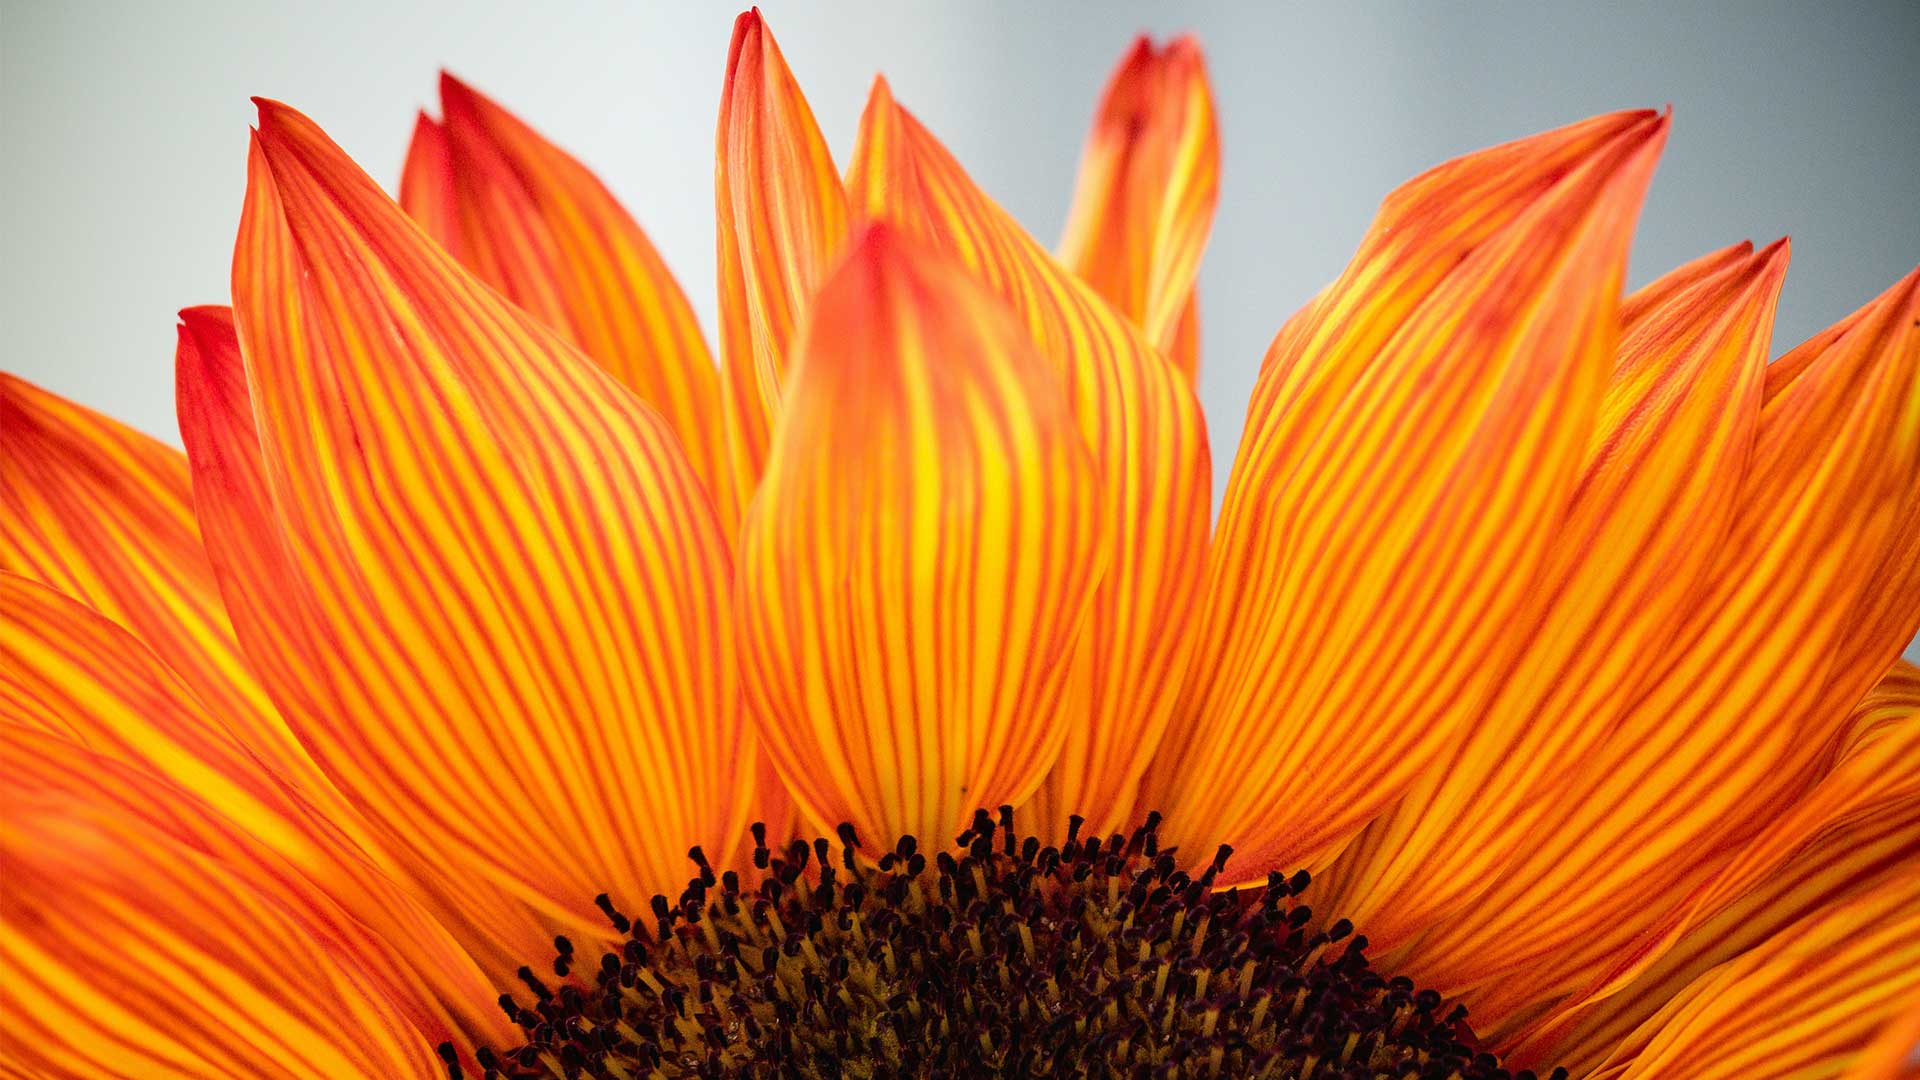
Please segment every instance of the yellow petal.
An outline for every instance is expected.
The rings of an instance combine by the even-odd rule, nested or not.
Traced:
[[[723,493],[724,438],[720,422],[718,376],[690,304],[646,235],[594,174],[497,104],[448,75],[441,76],[442,122],[421,117],[401,184],[401,202],[411,216],[473,272],[599,364],[661,414],[709,490]],[[731,514],[731,497],[720,501]]]
[[[775,40],[756,9],[739,15],[734,27],[717,129],[716,190],[723,392],[728,452],[733,463],[736,496],[741,507],[751,498],[763,467],[772,420],[781,402],[783,382],[803,315],[847,242],[847,197],[818,125]]]
[[[1604,118],[1447,164],[1394,193],[1345,275],[1281,333],[1264,366],[1215,536],[1204,626],[1179,710],[1181,725],[1147,784],[1167,809],[1169,830],[1191,850],[1230,840],[1243,876],[1321,861],[1425,773],[1487,702],[1546,599],[1532,584],[1568,508],[1616,344],[1618,291],[1633,220],[1667,127],[1663,118],[1645,113]]]
[[[965,827],[974,811],[1026,798],[1057,754],[1064,728],[1056,722],[1082,703],[1063,699],[1068,663],[1104,562],[1098,486],[1064,397],[1000,303],[947,261],[875,225],[820,292],[790,379],[763,486],[743,528],[739,586],[744,688],[776,766],[816,829],[850,821],[863,836],[943,838]]]
[[[1407,797],[1363,832],[1317,885],[1322,906],[1354,920],[1383,951],[1392,949],[1470,901],[1531,836],[1565,776],[1608,731],[1639,687],[1636,678],[1666,646],[1686,612],[1687,587],[1699,578],[1729,521],[1757,422],[1774,309],[1788,259],[1780,243],[1756,255],[1717,253],[1677,271],[1627,300],[1622,342],[1567,515],[1557,527],[1534,589],[1546,599],[1489,703]]]
[[[1628,1042],[1643,1047],[1630,1061],[1605,1063],[1593,1076],[1606,1080],[1776,1080],[1838,1076],[1862,1059],[1864,1050],[1889,1021],[1907,1011],[1920,993],[1920,864],[1909,862],[1885,881],[1822,910],[1696,979]]]
[[[288,787],[149,650],[99,614],[36,582],[0,572],[0,728],[7,734],[5,777],[18,795],[86,803],[94,812],[161,822],[180,841],[219,855],[234,872],[281,887],[335,930],[396,997],[396,1006],[424,1030],[491,1037],[509,1030],[491,1004],[493,991],[463,947],[348,833],[353,823],[325,817],[306,794]]]
[[[298,736],[417,880],[476,911],[473,946],[496,973],[541,954],[553,926],[584,934],[606,931],[591,898],[603,890],[644,895],[686,879],[688,845],[706,842],[724,857],[741,827],[752,774],[736,775],[742,746],[727,601],[731,577],[726,543],[697,478],[666,425],[613,379],[479,282],[428,241],[310,121],[282,105],[262,103],[234,272],[235,313],[252,408],[183,408],[183,421],[219,429],[188,436],[189,445],[258,447],[265,487],[209,481],[209,497],[253,503],[206,511],[229,524],[208,537],[232,609],[255,610],[270,632],[238,631]],[[189,453],[194,469],[229,470],[232,463]]]
[[[1652,1035],[1641,1025],[1690,984],[1715,967],[1881,883],[1920,856],[1920,670],[1902,660],[1854,711],[1833,767],[1809,793],[1728,861],[1667,918],[1665,932],[1653,931],[1596,978],[1584,1005],[1571,1006],[1527,1035],[1506,1060],[1510,1063],[1553,1062],[1582,1072],[1609,1056],[1619,1061],[1637,1050],[1630,1037]]]
[[[847,186],[859,215],[888,222],[958,261],[1006,303],[1065,392],[1098,472],[1112,561],[1093,605],[1075,676],[1089,687],[1090,704],[1084,712],[1063,717],[1074,728],[1039,805],[1037,827],[1060,827],[1060,813],[1086,813],[1090,828],[1105,832],[1132,817],[1132,792],[1160,743],[1190,648],[1206,542],[1210,479],[1204,424],[1187,380],[1160,357],[1130,323],[1050,257],[998,206],[976,187],[944,147],[892,98],[883,80],[876,83],[863,119]]]
[[[290,1080],[443,1076],[435,1065],[430,1034],[411,1025],[337,924],[313,917],[322,906],[291,882],[236,867],[182,835],[174,820],[129,811],[127,804],[75,794],[85,783],[44,782],[47,776],[85,772],[112,776],[116,762],[87,756],[55,739],[0,724],[0,801],[7,808],[0,849],[0,1012],[7,1016],[8,1036],[0,1041],[0,1060],[38,1077],[86,1080],[104,1076],[205,1080],[237,1076]],[[153,777],[115,775],[127,797],[146,801],[157,815],[181,810],[141,790]]]
[[[1692,893],[1810,791],[1825,772],[1852,710],[1920,624],[1920,589],[1907,584],[1894,597],[1868,597],[1866,591],[1911,581],[1912,567],[1890,568],[1891,553],[1907,550],[1920,518],[1920,282],[1918,271],[1844,323],[1776,363],[1794,374],[1764,401],[1753,450],[1727,537],[1688,599],[1682,626],[1642,673],[1640,688],[1608,737],[1571,769],[1516,858],[1503,865],[1477,900],[1420,941],[1407,968],[1445,991],[1471,988],[1467,1001],[1482,1016],[1513,1018],[1581,988],[1666,924]],[[1883,657],[1880,671],[1862,679],[1856,657]],[[1883,604],[1893,613],[1861,619],[1862,607]]]
[[[1117,68],[1104,92],[1081,162],[1077,186],[1060,247],[1060,259],[1145,332],[1150,340],[1192,379],[1198,356],[1190,337],[1198,333],[1193,308],[1194,283],[1218,198],[1220,148],[1211,92],[1199,46],[1184,36],[1159,49],[1143,35]]]
[[[24,575],[80,600],[133,633],[186,681],[195,695],[273,769],[303,788],[322,786],[317,770],[274,710],[239,650],[196,526],[186,459],[177,451],[109,419],[7,374],[0,376],[0,512],[0,570]]]

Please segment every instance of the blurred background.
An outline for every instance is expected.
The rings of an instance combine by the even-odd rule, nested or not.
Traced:
[[[1345,264],[1382,194],[1448,156],[1619,107],[1674,105],[1676,126],[1641,222],[1630,285],[1718,246],[1791,234],[1795,249],[1774,339],[1776,354],[1870,299],[1920,259],[1920,4],[1904,1],[1826,6],[1782,3],[1337,5],[1205,4],[1177,12],[1149,3],[887,5],[768,1],[761,8],[843,161],[874,72],[952,148],[980,183],[1050,245],[1060,230],[1087,121],[1109,72],[1136,33],[1196,32],[1209,55],[1225,149],[1220,212],[1201,282],[1203,398],[1222,487],[1261,355],[1275,328]],[[0,9],[0,212],[6,256],[0,280],[9,370],[177,443],[170,402],[174,312],[184,305],[223,301],[243,182],[249,94],[280,98],[310,114],[378,179],[395,184],[416,108],[430,104],[442,66],[503,103],[596,169],[647,230],[713,327],[712,147],[733,3],[447,3],[5,3]]]

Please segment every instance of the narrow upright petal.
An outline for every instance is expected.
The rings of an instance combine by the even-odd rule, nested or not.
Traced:
[[[757,9],[741,14],[735,22],[717,130],[716,194],[724,416],[739,506],[751,499],[764,464],[772,422],[782,400],[782,385],[804,313],[845,246],[848,226],[847,199],[829,150],[798,84]]]
[[[661,414],[709,491],[722,492],[724,441],[719,410],[718,374],[690,304],[645,233],[589,170],[504,109],[451,76],[442,75],[443,121],[420,117],[401,183],[401,202],[413,219],[472,271],[599,364]]]
[[[1024,800],[1041,781],[1065,734],[1059,718],[1084,706],[1068,694],[1068,668],[1105,555],[1100,495],[1093,468],[1063,394],[1001,303],[941,256],[921,250],[886,226],[874,226],[821,292],[790,378],[763,486],[743,529],[739,587],[744,688],[777,767],[816,829],[850,821],[865,838],[945,838],[965,827],[974,810]]]
[[[1102,97],[1082,158],[1074,197],[1059,250],[1061,261],[1094,287],[1114,308],[1141,327],[1153,344],[1191,379],[1198,369],[1194,283],[1218,198],[1220,145],[1211,92],[1200,50],[1195,40],[1184,36],[1160,48],[1142,35],[1117,68]]]
[[[1203,420],[1186,378],[1159,356],[1131,323],[1054,260],[1002,209],[975,186],[944,146],[894,101],[884,81],[878,81],[867,106],[847,183],[858,215],[889,222],[962,263],[1006,303],[1064,390],[1098,471],[1112,561],[1094,602],[1075,677],[1086,680],[1092,697],[1085,713],[1062,716],[1069,729],[1065,749],[1029,819],[1056,828],[1067,813],[1087,813],[1090,827],[1104,832],[1132,817],[1132,793],[1160,743],[1192,644],[1192,624],[1203,572],[1210,494],[1210,469]]]
[[[1599,970],[1616,979],[1623,956],[1642,966],[1658,958],[1645,939],[1670,940],[1688,927],[1672,921],[1690,897],[1820,783],[1855,707],[1920,624],[1919,570],[1898,561],[1920,527],[1920,275],[1918,270],[1833,331],[1822,334],[1771,366],[1754,448],[1727,536],[1687,602],[1686,617],[1607,736],[1551,796],[1532,836],[1474,902],[1421,939],[1407,960],[1410,973],[1448,989],[1470,991],[1468,1002],[1484,1015],[1514,1017],[1587,987]],[[1861,674],[1869,657],[1880,659],[1879,671]]]
[[[1393,193],[1345,275],[1279,335],[1265,362],[1216,534],[1201,642],[1180,707],[1181,726],[1148,783],[1174,837],[1199,848],[1231,840],[1241,875],[1320,863],[1426,772],[1488,701],[1546,599],[1534,583],[1571,500],[1616,344],[1619,285],[1636,212],[1666,131],[1665,119],[1640,112],[1609,117],[1470,156],[1439,168]]]
[[[1365,927],[1377,947],[1391,950],[1471,900],[1531,836],[1569,772],[1576,771],[1640,687],[1634,675],[1655,663],[1687,612],[1688,589],[1699,579],[1729,523],[1753,441],[1775,305],[1788,261],[1784,242],[1759,253],[1718,253],[1679,269],[1624,302],[1623,338],[1568,513],[1556,530],[1535,588],[1546,598],[1485,710],[1440,757],[1432,773],[1350,845],[1322,884],[1322,900]]]
[[[646,894],[685,879],[689,844],[726,844],[741,831],[752,775],[736,776],[741,746],[730,627],[728,550],[712,509],[671,430],[611,377],[479,282],[428,241],[308,119],[279,104],[262,102],[234,265],[235,315],[251,408],[235,408],[233,385],[182,395],[189,447],[259,450],[257,473],[220,454],[189,454],[196,473],[207,470],[209,544],[231,609],[258,613],[238,631],[302,741],[418,881],[471,913],[474,947],[498,975],[539,954],[555,927],[586,935],[605,931],[591,898],[605,889]]]
[[[286,1080],[398,1080],[445,1075],[434,1062],[429,1033],[413,1027],[337,929],[310,917],[314,907],[297,882],[238,870],[158,819],[39,780],[73,752],[52,739],[0,724],[0,794],[7,812],[0,849],[0,1006],[9,1030],[0,1043],[0,1072],[46,1080],[92,1080],[102,1076],[205,1080],[241,1076]],[[125,794],[142,798],[153,779],[120,776]],[[71,764],[111,774],[115,762],[77,758]]]

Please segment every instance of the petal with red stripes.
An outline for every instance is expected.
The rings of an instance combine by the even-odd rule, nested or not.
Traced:
[[[761,492],[743,528],[739,586],[743,686],[777,768],[816,829],[849,821],[866,837],[947,837],[965,827],[975,810],[1023,800],[1037,786],[1062,743],[1061,717],[1082,706],[1069,692],[1068,666],[1105,558],[1096,478],[1064,396],[1001,303],[950,263],[882,225],[871,227],[821,292],[792,373]]]
[[[234,271],[235,316],[252,408],[233,408],[232,385],[198,397],[228,406],[187,411],[201,447],[259,447],[258,475],[216,456],[190,457],[195,469],[225,474],[206,489],[232,505],[208,511],[210,548],[231,608],[256,611],[267,628],[237,628],[297,734],[417,880],[474,911],[473,947],[497,973],[547,948],[541,927],[589,935],[606,931],[590,899],[604,889],[654,891],[685,880],[689,844],[733,845],[752,786],[740,774],[741,743],[728,605],[729,552],[713,511],[671,430],[631,393],[434,247],[310,121],[282,105],[262,102]]]
[[[1206,543],[1211,481],[1204,423],[1186,377],[1163,360],[1132,324],[1052,258],[1002,209],[976,187],[947,150],[893,99],[884,81],[878,81],[866,109],[847,184],[858,215],[888,222],[960,262],[1005,302],[1064,389],[1098,472],[1112,560],[1093,605],[1075,677],[1087,683],[1092,698],[1085,714],[1073,717],[1063,755],[1029,812],[1039,828],[1062,828],[1067,813],[1085,813],[1090,829],[1107,832],[1133,817],[1133,792],[1162,738],[1191,646]]]
[[[783,381],[805,312],[847,242],[847,197],[818,125],[773,36],[756,9],[740,14],[734,26],[717,129],[716,197],[724,418],[738,502],[742,508],[753,495],[767,452],[768,435],[781,403]]]
[[[1450,162],[1393,193],[1345,275],[1280,335],[1264,366],[1215,537],[1204,622],[1170,748],[1149,779],[1175,836],[1193,850],[1231,840],[1242,875],[1321,862],[1425,774],[1483,709],[1545,601],[1533,584],[1568,510],[1616,346],[1618,293],[1632,224],[1667,128],[1662,116],[1634,113],[1606,117]]]
[[[1060,260],[1095,288],[1114,308],[1141,327],[1152,343],[1190,378],[1197,372],[1197,319],[1194,313],[1194,284],[1218,198],[1220,149],[1211,91],[1198,43],[1186,36],[1159,47],[1143,34],[1116,69],[1102,97],[1082,158],[1075,192],[1059,250]]]
[[[403,174],[400,201],[414,220],[473,272],[598,363],[661,414],[709,491],[721,491],[724,445],[719,412],[718,376],[690,303],[644,232],[589,170],[497,104],[448,75],[441,76],[442,121],[421,115]],[[730,514],[732,501],[715,498]]]
[[[1701,575],[1728,526],[1757,422],[1775,304],[1787,265],[1785,243],[1729,260],[1722,252],[1685,266],[1626,300],[1622,341],[1566,517],[1556,529],[1535,588],[1547,599],[1485,709],[1407,797],[1358,837],[1323,880],[1322,901],[1363,927],[1383,951],[1398,946],[1473,898],[1531,834],[1565,777],[1603,737],[1639,688],[1636,675],[1650,667],[1687,614],[1688,589]]]

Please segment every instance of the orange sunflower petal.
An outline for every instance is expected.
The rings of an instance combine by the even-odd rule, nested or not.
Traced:
[[[1483,1014],[1511,1017],[1585,986],[1637,938],[1662,926],[1691,893],[1812,789],[1828,768],[1851,711],[1920,623],[1920,589],[1909,587],[1892,598],[1866,597],[1866,590],[1905,581],[1913,568],[1890,569],[1891,553],[1905,551],[1920,523],[1920,271],[1843,323],[1775,364],[1796,373],[1763,404],[1751,459],[1727,539],[1689,600],[1686,618],[1609,736],[1569,776],[1523,848],[1472,905],[1422,939],[1412,956],[1412,973],[1445,989],[1474,988],[1467,1001]],[[1864,679],[1850,657],[1883,656],[1880,671]],[[1863,605],[1881,604],[1893,613],[1855,622]]]
[[[0,1059],[42,1078],[146,1077],[203,1080],[244,1075],[282,1080],[425,1077],[445,1074],[434,1062],[429,1033],[413,1027],[336,927],[306,917],[314,907],[296,883],[243,872],[181,837],[174,823],[57,783],[41,783],[42,775],[70,767],[112,776],[116,762],[87,757],[56,739],[0,724],[0,793],[7,808],[0,849],[0,1010],[9,1019]],[[118,776],[128,798],[145,800],[152,777]],[[148,812],[172,811],[153,799]]]
[[[422,116],[409,152],[399,200],[412,217],[472,271],[589,356],[661,414],[709,490],[723,493],[724,437],[720,422],[718,376],[690,303],[644,232],[589,170],[497,104],[447,74],[440,87],[444,118],[439,124]],[[715,499],[730,513],[732,500]]]
[[[684,880],[690,843],[732,844],[753,778],[734,774],[741,744],[727,603],[731,583],[727,546],[700,483],[666,424],[609,376],[479,282],[428,241],[311,122],[286,107],[263,101],[234,269],[235,312],[252,409],[189,411],[185,422],[218,429],[188,439],[209,446],[258,445],[266,491],[210,480],[209,498],[266,500],[209,512],[228,523],[208,538],[232,608],[251,607],[273,630],[240,635],[262,670],[300,738],[418,879],[483,911],[522,912],[510,925],[482,926],[476,945],[496,967],[543,949],[540,922],[602,933],[591,898],[604,889],[650,892]]]
[[[1066,698],[1068,664],[1104,561],[1099,494],[1091,464],[1063,395],[1003,306],[956,267],[875,225],[820,293],[790,377],[764,483],[743,529],[739,587],[744,687],[777,767],[816,828],[849,821],[866,837],[947,837],[965,826],[974,810],[1025,799],[1057,754],[1063,729],[1056,721],[1081,705]]]
[[[1860,1061],[1870,1042],[1920,995],[1920,865],[1910,862],[1886,880],[1804,920],[1696,979],[1627,1043],[1638,1052],[1627,1062],[1610,1061],[1592,1074],[1597,1080],[1778,1080],[1839,1075]]]
[[[892,98],[884,81],[876,83],[862,122],[848,183],[858,214],[887,222],[956,259],[1007,304],[1065,391],[1099,473],[1112,561],[1094,602],[1075,677],[1087,680],[1092,699],[1084,715],[1070,716],[1067,746],[1036,807],[1037,825],[1051,828],[1066,812],[1086,813],[1090,827],[1106,832],[1132,816],[1132,792],[1160,744],[1192,643],[1191,629],[1203,568],[1210,496],[1210,470],[1204,424],[1187,380],[1160,357],[1130,323],[1048,255],[1011,217],[975,186],[944,147]]]
[[[195,697],[191,689],[152,652],[96,612],[34,581],[0,572],[0,728],[6,732],[8,799],[32,797],[84,802],[99,811],[160,821],[185,843],[220,854],[232,869],[309,902],[312,917],[333,927],[396,996],[398,1006],[425,1030],[493,1036],[507,1031],[491,1002],[490,984],[442,925],[362,849],[341,818],[321,813],[308,795],[289,788]]]
[[[728,452],[733,463],[736,496],[742,508],[752,496],[765,460],[772,420],[780,405],[784,378],[807,306],[834,266],[848,235],[847,199],[826,143],[792,72],[756,8],[735,20],[717,130],[716,190],[723,392]]]
[[[1618,286],[1637,209],[1666,131],[1663,117],[1626,113],[1467,157],[1417,179],[1392,196],[1346,274],[1276,341],[1263,370],[1217,530],[1204,626],[1180,709],[1183,725],[1148,785],[1162,794],[1173,834],[1197,849],[1231,839],[1242,875],[1321,861],[1423,774],[1486,703],[1545,599],[1532,585],[1570,501],[1616,343]]]
[[[1563,1012],[1553,1022],[1529,1033],[1507,1058],[1509,1064],[1549,1061],[1583,1072],[1605,1058],[1624,1059],[1636,1049],[1632,1037],[1652,1037],[1642,1024],[1699,977],[1795,925],[1843,903],[1920,859],[1920,670],[1903,661],[1895,665],[1855,711],[1834,766],[1815,788],[1731,859],[1667,921],[1683,933],[1652,934],[1596,981],[1589,1006]]]
[[[1729,520],[1757,421],[1774,309],[1788,261],[1784,242],[1755,255],[1717,253],[1680,269],[1627,300],[1623,338],[1567,516],[1558,526],[1534,589],[1547,599],[1485,711],[1437,762],[1432,775],[1355,840],[1322,883],[1322,903],[1363,925],[1379,947],[1389,950],[1470,900],[1518,847],[1526,844],[1564,776],[1601,739],[1638,688],[1634,675],[1660,653],[1686,613],[1687,587],[1699,578]]]
[[[1844,1075],[1843,1080],[1915,1080],[1920,1077],[1920,999],[1903,1012],[1884,1024],[1868,1046],[1855,1060]]]
[[[1210,87],[1199,46],[1184,36],[1159,49],[1143,35],[1117,68],[1104,93],[1082,158],[1075,194],[1059,249],[1061,261],[1087,281],[1120,312],[1143,328],[1148,338],[1191,379],[1197,371],[1197,320],[1194,314],[1194,283],[1218,198],[1220,145]]]

